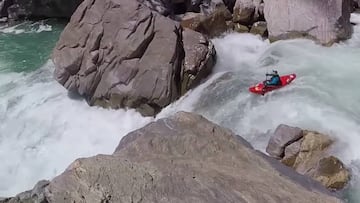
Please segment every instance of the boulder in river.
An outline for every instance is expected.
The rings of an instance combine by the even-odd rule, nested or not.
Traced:
[[[83,96],[87,99],[90,105],[97,105],[105,107],[118,108],[128,107],[137,109],[143,116],[152,116],[158,113],[161,109],[177,99],[181,94],[181,86],[186,82],[186,89],[205,77],[211,72],[215,55],[213,44],[206,38],[194,32],[185,31],[183,37],[183,29],[178,23],[151,10],[146,6],[136,1],[128,0],[117,1],[111,0],[85,0],[79,7],[62,33],[53,53],[52,58],[56,68],[55,73],[56,80],[66,88]],[[191,69],[191,82],[181,73],[188,73]],[[196,50],[188,50],[192,45]],[[187,41],[197,44],[189,45]],[[188,80],[183,83],[182,79]]]
[[[282,124],[279,125],[270,139],[269,143],[266,150],[271,156],[281,160],[281,162],[288,166],[293,168],[300,173],[308,176],[322,183],[327,188],[336,190],[338,189],[342,189],[346,186],[350,179],[350,172],[338,158],[329,154],[329,150],[334,141],[329,136],[313,131],[303,130],[299,128]]]

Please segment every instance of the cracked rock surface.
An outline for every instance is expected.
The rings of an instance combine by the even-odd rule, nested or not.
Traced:
[[[33,198],[41,197],[42,202],[159,202],[202,202],[206,203],[227,202],[342,202],[319,183],[305,176],[299,174],[277,161],[252,148],[250,144],[229,130],[217,125],[198,115],[184,112],[180,112],[170,117],[158,120],[130,133],[122,139],[112,155],[98,155],[93,157],[78,159],[69,166],[65,172],[55,178],[37,193],[31,192],[38,195]],[[20,197],[4,200],[3,202],[21,202]]]
[[[66,27],[60,38],[54,50],[52,58],[56,67],[55,74],[56,80],[69,90],[78,93],[86,98],[90,105],[97,105],[105,107],[118,108],[130,107],[136,109],[145,116],[151,116],[157,114],[161,109],[177,99],[181,95],[182,75],[191,64],[184,65],[188,45],[183,41],[183,30],[178,23],[150,9],[142,3],[130,0],[85,0],[73,15],[70,22]],[[204,57],[195,57],[191,62],[199,66],[191,69],[200,71],[192,73],[192,81],[199,81],[198,77],[205,77],[211,72],[214,63],[209,60],[215,60],[215,52],[213,44],[204,37],[199,37],[200,33],[185,34],[185,39],[196,38],[200,40],[198,44],[202,44],[206,49],[199,49],[197,55],[204,55]],[[186,87],[192,86],[186,83]],[[210,71],[201,71],[206,69]]]

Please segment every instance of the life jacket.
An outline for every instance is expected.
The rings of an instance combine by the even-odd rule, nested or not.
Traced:
[[[279,76],[277,75],[275,76],[273,76],[270,81],[271,85],[281,85],[281,81]]]

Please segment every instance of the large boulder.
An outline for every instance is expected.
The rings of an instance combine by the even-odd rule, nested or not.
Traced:
[[[333,156],[329,152],[329,150],[334,141],[329,136],[313,131],[303,130],[299,128],[281,124],[275,131],[275,132],[271,137],[266,150],[270,155],[279,159],[286,165],[295,169],[299,173],[310,177],[322,183],[326,187],[330,189],[342,189],[346,186],[350,179],[350,172],[339,159]]]
[[[153,116],[166,106],[177,99],[181,94],[182,72],[186,71],[183,63],[186,54],[191,52],[186,48],[187,41],[183,42],[182,29],[178,23],[151,10],[143,4],[136,1],[128,0],[86,0],[79,7],[62,33],[53,53],[52,58],[56,68],[55,73],[56,80],[69,90],[78,93],[86,98],[90,105],[97,105],[105,107],[118,108],[130,107],[136,109],[145,116]],[[198,50],[203,57],[196,57],[190,62],[200,67],[193,67],[193,78],[206,77],[203,70],[207,67],[205,73],[209,73],[213,63],[207,61],[215,57],[215,52],[213,46],[206,38],[201,38],[201,42],[207,49],[202,48]],[[187,33],[184,39],[195,38],[199,38],[198,33]]]
[[[236,0],[233,11],[233,22],[238,23],[245,25],[250,25],[259,20],[263,19],[263,1],[261,0]]]
[[[276,129],[273,135],[270,139],[266,151],[269,155],[274,157],[277,158],[282,158],[284,155],[285,147],[290,144],[298,140],[303,137],[303,133],[301,128],[296,127],[292,127],[284,124],[280,124]]]
[[[200,13],[186,13],[186,15],[182,18],[181,22],[181,26],[184,27],[194,30],[203,34],[211,38],[220,36],[222,34],[228,30],[229,30],[229,27],[226,22],[232,18],[230,11],[226,8],[222,7],[215,10],[215,11],[210,14],[204,15],[206,14]]]
[[[341,40],[348,39],[351,35],[351,31],[350,16],[352,0],[310,0],[306,1],[302,0],[279,0],[275,1],[265,1],[264,13],[268,28],[269,34],[269,39],[272,41],[284,39],[288,39],[302,37],[312,39],[324,45],[330,45]]]
[[[203,35],[190,29],[185,28],[183,32],[183,44],[185,53],[185,57],[182,71],[181,76],[181,93],[182,95],[194,87],[200,84],[201,80],[205,78],[211,73],[212,69],[215,64],[216,60],[215,53],[216,53],[215,48],[212,42],[207,40]]]
[[[56,177],[43,189],[43,193],[35,193],[34,200],[46,202],[149,202],[197,202],[201,203],[232,202],[343,202],[315,181],[299,174],[260,152],[253,149],[250,144],[230,131],[215,124],[198,115],[183,112],[179,112],[173,116],[158,120],[125,136],[120,142],[113,155],[98,155],[94,157],[78,159],[69,166],[64,173]],[[9,202],[20,202],[22,198],[16,197]]]

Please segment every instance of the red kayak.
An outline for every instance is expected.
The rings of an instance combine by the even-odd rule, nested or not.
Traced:
[[[253,93],[258,94],[264,95],[266,93],[285,86],[289,84],[296,78],[296,74],[292,74],[288,75],[280,76],[281,84],[282,85],[276,86],[268,86],[263,90],[264,85],[263,82],[261,83],[256,84],[255,86],[251,86],[249,89],[249,91]]]

